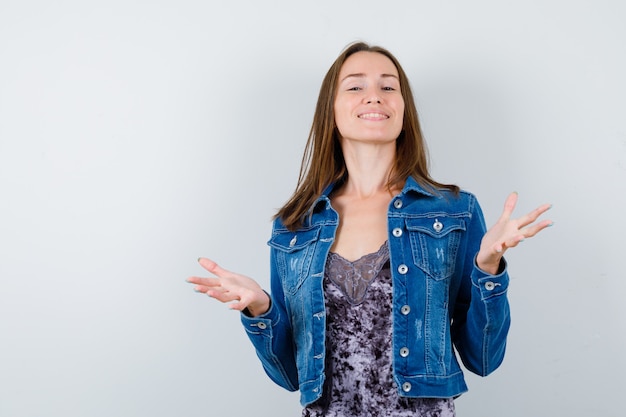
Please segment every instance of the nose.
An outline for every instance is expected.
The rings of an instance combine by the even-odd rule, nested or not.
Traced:
[[[369,104],[380,104],[381,102],[380,98],[376,95],[370,95],[370,96],[366,98],[366,103]]]

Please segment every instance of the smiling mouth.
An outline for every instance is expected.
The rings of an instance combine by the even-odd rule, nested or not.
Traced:
[[[374,119],[372,120],[388,119],[389,117],[390,116],[381,113],[363,113],[365,114],[360,114],[358,117],[362,119]]]

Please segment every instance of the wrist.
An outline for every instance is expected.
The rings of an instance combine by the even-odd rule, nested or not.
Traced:
[[[502,257],[500,255],[494,259],[494,257],[482,257],[480,251],[476,257],[476,266],[481,270],[491,275],[497,275],[500,271],[502,262],[501,261]]]
[[[499,259],[497,263],[496,264],[490,263],[483,263],[478,261],[476,262],[476,266],[482,271],[490,275],[497,275],[501,273],[503,269],[503,264],[502,259]]]
[[[262,295],[259,300],[254,302],[250,303],[243,312],[252,317],[256,317],[260,315],[265,314],[269,309],[271,305],[271,298],[267,292],[263,291]]]

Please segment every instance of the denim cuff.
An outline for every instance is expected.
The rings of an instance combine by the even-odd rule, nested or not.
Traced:
[[[477,267],[476,259],[474,259],[474,270],[472,276],[472,284],[478,289],[481,294],[481,299],[485,300],[505,293],[508,289],[509,284],[508,267],[506,260],[502,258],[498,269],[498,273],[494,275],[488,273]]]
[[[248,332],[257,333],[261,333],[265,330],[269,331],[270,327],[274,324],[278,322],[278,312],[276,308],[274,308],[274,303],[269,293],[265,291],[270,300],[270,306],[267,312],[253,318],[245,308],[240,315],[241,321]]]

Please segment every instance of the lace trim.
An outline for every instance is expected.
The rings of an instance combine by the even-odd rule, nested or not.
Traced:
[[[369,287],[385,264],[389,259],[389,249],[386,241],[377,252],[365,255],[354,261],[350,261],[338,254],[333,252],[329,253],[326,266],[326,275],[330,281],[338,287],[345,296],[350,304],[355,305],[362,303],[366,296]]]

